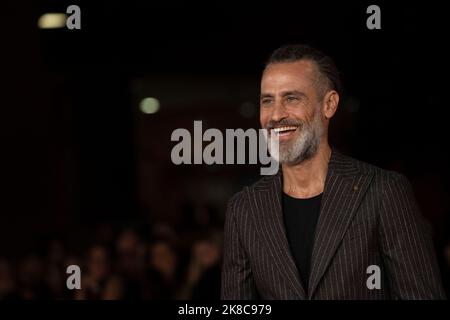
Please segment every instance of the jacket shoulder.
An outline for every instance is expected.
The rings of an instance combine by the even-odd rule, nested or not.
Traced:
[[[384,181],[395,181],[404,180],[407,178],[402,174],[391,170],[385,169],[367,162],[353,158],[349,156],[344,155],[340,154],[340,159],[345,159],[345,162],[350,163],[356,168],[358,169],[361,174],[374,174],[375,179],[380,179]]]
[[[244,186],[240,191],[236,193],[230,198],[228,202],[228,206],[231,207],[244,204],[249,194],[259,193],[260,192],[264,192],[268,190],[272,187],[274,182],[280,178],[280,172],[275,175],[269,176],[265,176],[261,178],[255,182],[247,186]]]
[[[385,169],[369,163],[357,160],[360,164],[364,171],[369,171],[369,170],[374,173],[375,178],[380,180],[384,182],[402,182],[407,181],[407,180],[406,176],[401,173],[391,170]]]

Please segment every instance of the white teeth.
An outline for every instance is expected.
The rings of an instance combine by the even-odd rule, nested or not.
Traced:
[[[274,128],[273,131],[275,131],[277,133],[283,132],[284,131],[295,130],[298,128],[294,126],[288,126],[284,127]]]

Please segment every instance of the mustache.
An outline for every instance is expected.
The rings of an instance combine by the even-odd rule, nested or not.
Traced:
[[[301,128],[303,127],[305,123],[304,122],[300,120],[284,119],[280,121],[275,121],[271,120],[269,121],[266,127],[267,130],[269,130],[273,129],[277,127],[290,126],[297,126]]]

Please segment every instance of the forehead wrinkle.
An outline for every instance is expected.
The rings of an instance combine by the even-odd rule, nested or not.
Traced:
[[[290,62],[283,62],[270,64],[264,69],[261,85],[261,92],[266,81],[274,82],[277,87],[278,87],[283,85],[283,81],[291,84],[285,91],[293,90],[302,91],[302,85],[293,87],[291,83],[300,83],[307,87],[310,83],[305,83],[305,78],[309,80],[320,97],[328,87],[327,80],[320,72],[317,65],[313,60],[306,59]],[[271,74],[276,66],[279,68],[275,71],[276,75]]]

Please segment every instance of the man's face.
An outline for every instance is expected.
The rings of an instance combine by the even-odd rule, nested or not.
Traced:
[[[279,157],[271,151],[272,155],[282,164],[297,164],[312,157],[316,153],[325,129],[324,118],[321,111],[322,100],[322,94],[315,63],[308,60],[300,60],[295,62],[270,64],[265,70],[261,82],[260,111],[260,120],[262,128],[269,129],[269,142],[276,136],[279,140]],[[268,145],[270,151],[271,143]]]

